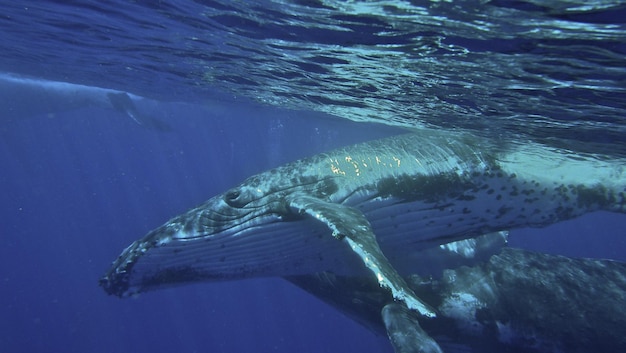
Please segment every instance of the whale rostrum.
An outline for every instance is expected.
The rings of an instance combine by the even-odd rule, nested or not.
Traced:
[[[424,130],[416,133],[391,137],[346,147],[293,162],[251,177],[238,186],[165,223],[125,249],[99,282],[109,294],[126,296],[152,289],[189,282],[234,279],[258,276],[293,276],[329,271],[339,275],[362,274],[365,268],[397,299],[426,317],[436,317],[435,310],[415,294],[402,278],[402,274],[427,272],[428,263],[419,260],[424,250],[493,232],[521,227],[541,227],[597,210],[625,212],[626,174],[624,160],[576,153],[530,142],[520,143],[485,139],[462,133]]]

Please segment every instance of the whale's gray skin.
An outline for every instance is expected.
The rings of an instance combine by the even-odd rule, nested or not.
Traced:
[[[109,294],[127,296],[147,290],[188,282],[245,278],[255,276],[285,276],[330,271],[338,274],[353,275],[365,266],[394,297],[426,317],[436,316],[435,311],[413,293],[400,274],[418,272],[412,265],[422,249],[505,229],[532,226],[540,227],[598,210],[621,212],[626,211],[624,161],[582,155],[531,143],[517,144],[494,141],[460,133],[426,130],[417,133],[386,138],[339,149],[294,162],[252,177],[235,187],[159,227],[126,248],[99,282]]]
[[[443,351],[437,342],[422,328],[416,315],[403,305],[392,302],[390,302],[382,308],[381,315],[390,340],[396,353],[443,353]]]
[[[445,352],[453,352],[455,346],[465,352],[562,352],[566,353],[589,352],[626,352],[626,337],[623,333],[626,322],[626,264],[607,260],[575,259],[532,252],[519,249],[506,248],[486,262],[476,266],[446,270],[439,280],[425,280],[418,276],[409,276],[406,281],[415,293],[436,309],[439,316],[431,319],[422,318],[397,303],[370,278],[341,277],[328,273],[289,277],[290,281],[328,303],[378,333],[387,331],[396,352],[437,352],[437,347],[430,337],[436,337]]]
[[[3,120],[15,120],[33,116],[50,116],[59,113],[87,107],[112,108],[119,112],[124,114],[140,125],[161,131],[170,131],[171,127],[165,123],[138,110],[135,103],[145,100],[145,98],[122,91],[91,86],[23,77],[11,74],[0,73],[0,111]]]

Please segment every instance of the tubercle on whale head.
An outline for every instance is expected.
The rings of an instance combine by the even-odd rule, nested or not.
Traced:
[[[112,264],[110,268],[99,280],[99,285],[110,295],[114,295],[120,297],[125,297],[132,296],[135,292],[130,289],[130,273],[135,258],[140,255],[141,251],[138,240],[125,249]]]

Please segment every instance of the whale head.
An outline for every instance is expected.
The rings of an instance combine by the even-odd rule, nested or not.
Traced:
[[[239,279],[250,277],[308,273],[319,270],[328,270],[328,262],[324,260],[333,251],[337,251],[333,238],[324,236],[326,232],[323,225],[307,219],[290,209],[284,197],[294,192],[294,185],[298,185],[298,191],[319,196],[327,195],[336,189],[329,180],[301,180],[303,176],[293,177],[301,179],[285,182],[285,178],[271,178],[280,171],[272,170],[250,178],[240,185],[210,199],[199,206],[166,222],[126,248],[100,280],[100,285],[110,294],[124,297],[148,290],[186,283],[202,281]],[[343,256],[333,256],[339,260]],[[339,267],[343,264],[332,264]]]

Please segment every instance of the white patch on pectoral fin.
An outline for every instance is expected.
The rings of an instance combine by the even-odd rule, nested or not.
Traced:
[[[353,208],[338,204],[324,201],[308,195],[297,194],[288,196],[286,201],[293,212],[303,215],[307,215],[327,225],[335,238],[346,241],[354,252],[361,258],[366,267],[372,271],[381,287],[389,289],[395,299],[403,301],[411,309],[416,310],[422,315],[428,317],[436,317],[435,312],[431,307],[419,299],[389,262],[380,249],[369,222],[361,212]]]

